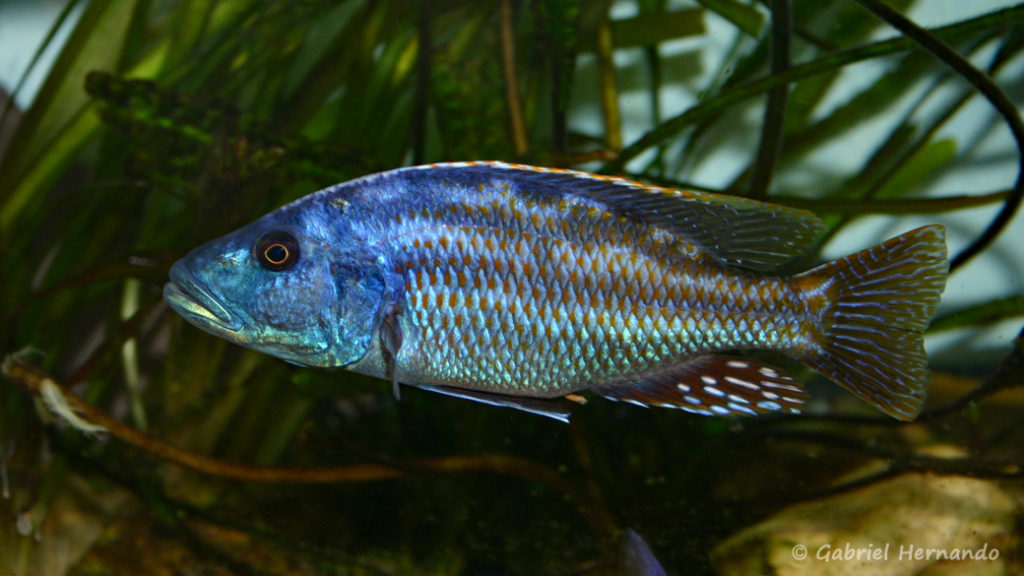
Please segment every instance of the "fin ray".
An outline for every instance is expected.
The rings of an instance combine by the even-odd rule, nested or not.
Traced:
[[[615,214],[647,223],[694,242],[709,254],[723,262],[753,270],[770,270],[805,253],[825,227],[821,219],[809,211],[722,194],[675,190],[641,183],[621,178],[570,170],[493,162],[472,162],[429,165],[431,169],[459,169],[461,179],[473,172],[495,178],[508,180],[525,196],[545,201],[557,201],[571,195],[583,197]]]
[[[418,384],[414,387],[449,396],[474,401],[492,406],[512,408],[534,414],[548,417],[565,423],[569,422],[571,412],[561,407],[557,400],[527,397],[517,397],[487,392],[444,386]]]
[[[810,366],[892,417],[906,421],[913,420],[922,408],[927,377],[927,361],[923,344],[923,333],[933,314],[945,285],[948,266],[943,228],[937,224],[910,231],[874,247],[813,269],[801,276],[815,275],[822,277],[825,286],[834,292],[833,309],[826,320],[822,341],[803,358]]]
[[[807,395],[800,383],[780,370],[751,358],[721,355],[705,355],[696,357],[668,371],[639,379],[604,384],[591,388],[594,392],[612,400],[619,400],[641,405],[677,408],[693,413],[712,416],[733,415],[753,415],[779,412],[798,413]]]

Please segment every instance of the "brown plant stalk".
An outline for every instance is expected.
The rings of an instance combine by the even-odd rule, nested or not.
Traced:
[[[4,359],[0,373],[42,401],[54,415],[86,434],[107,434],[163,461],[213,476],[254,482],[312,484],[378,481],[402,477],[416,471],[451,472],[484,472],[513,475],[542,483],[582,504],[583,497],[576,488],[556,472],[531,461],[511,455],[457,455],[426,459],[416,459],[394,464],[356,464],[336,467],[296,468],[255,466],[225,461],[189,451],[147,434],[113,418],[66,389],[44,371],[23,361],[17,354]]]

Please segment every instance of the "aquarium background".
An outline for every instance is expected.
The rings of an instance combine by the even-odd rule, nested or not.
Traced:
[[[0,352],[7,360],[0,390],[0,574],[658,574],[658,565],[671,574],[1018,574],[1024,572],[1022,547],[1024,370],[1018,337],[1024,318],[1024,222],[1018,214],[972,259],[961,256],[1013,206],[1021,162],[1008,123],[961,73],[853,0],[781,1],[383,0],[28,2],[0,1],[0,85],[15,97],[0,121]],[[494,159],[587,169],[685,189],[710,189],[804,207],[826,216],[831,231],[795,271],[931,221],[946,224],[955,268],[927,343],[934,369],[925,415],[914,425],[892,422],[806,370],[814,398],[805,417],[717,420],[590,399],[567,424],[409,389],[397,401],[389,384],[351,374],[296,368],[203,334],[174,315],[159,298],[169,265],[193,247],[320,187],[372,172],[418,162]],[[888,5],[929,29],[989,76],[1014,109],[1024,100],[1024,6],[1011,2],[899,1]],[[971,551],[973,558],[916,558],[913,550]]]

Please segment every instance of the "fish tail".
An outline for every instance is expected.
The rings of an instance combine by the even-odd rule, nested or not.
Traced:
[[[817,346],[812,346],[803,360],[818,371],[892,417],[905,421],[913,420],[919,413],[924,401],[927,372],[923,336],[944,289],[948,268],[944,228],[939,225],[930,225],[910,231],[874,247],[823,265],[804,274],[821,279],[823,287],[830,296],[831,304],[824,317]]]

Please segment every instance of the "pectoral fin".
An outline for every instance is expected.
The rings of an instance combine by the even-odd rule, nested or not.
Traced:
[[[403,339],[398,318],[399,312],[398,308],[391,308],[383,315],[380,328],[380,343],[385,367],[385,371],[392,383],[393,393],[396,399],[400,399],[400,377],[395,359],[399,353]]]
[[[665,372],[647,376],[642,379],[605,384],[592,388],[594,392],[612,400],[620,400],[640,405],[676,408],[693,413],[710,416],[727,415],[753,415],[777,412],[797,414],[808,395],[799,382],[775,368],[749,358],[717,355],[698,356],[682,365]]]
[[[558,420],[568,424],[571,413],[562,407],[557,400],[523,397],[517,397],[485,392],[443,386],[425,385],[414,385],[415,387],[449,396],[470,400],[493,406],[512,408]]]

